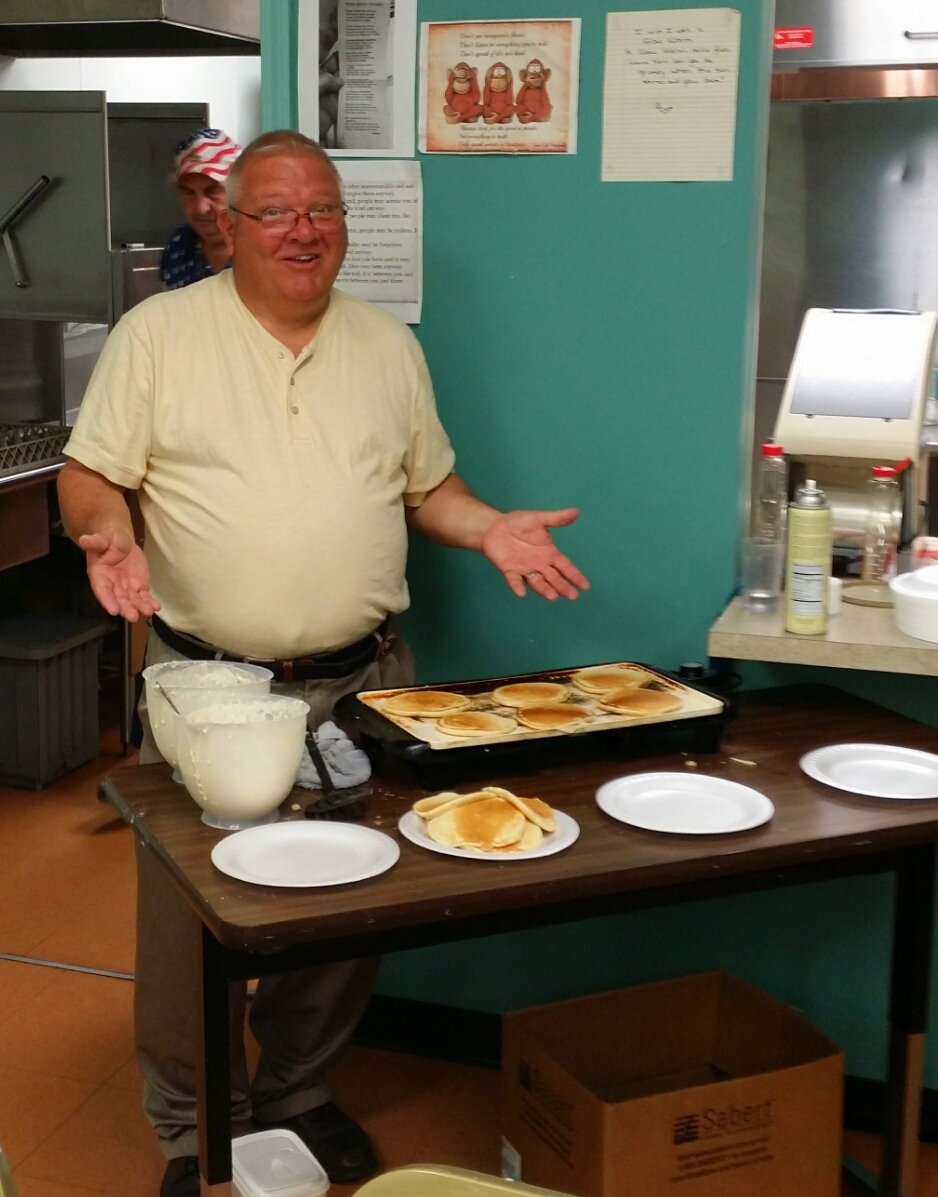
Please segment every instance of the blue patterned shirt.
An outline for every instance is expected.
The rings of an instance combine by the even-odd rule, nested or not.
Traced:
[[[167,289],[176,289],[184,287],[213,275],[214,271],[203,256],[200,239],[188,224],[184,224],[175,230],[163,251],[160,268],[162,282]]]

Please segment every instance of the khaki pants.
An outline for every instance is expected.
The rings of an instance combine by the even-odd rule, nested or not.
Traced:
[[[262,1050],[254,1078],[248,1082],[243,1039],[246,985],[232,982],[230,994],[232,1099],[234,1134],[247,1133],[252,1114],[265,1123],[294,1116],[331,1100],[324,1074],[345,1049],[367,1003],[377,970],[377,958],[319,966],[260,979],[249,1015],[250,1027]],[[159,1137],[161,1151],[167,1159],[197,1154],[195,1074],[197,1012],[193,913],[149,848],[136,841],[138,883],[135,991],[135,1034],[138,1059],[145,1078],[144,1110]],[[314,729],[330,717],[334,703],[344,694],[362,688],[388,688],[413,684],[415,663],[407,645],[398,638],[388,654],[349,678],[272,685],[274,691],[300,697],[310,705],[309,723]],[[183,659],[151,632],[147,652],[148,664]],[[139,710],[145,733],[139,761],[144,764],[161,760],[151,735],[143,699]]]

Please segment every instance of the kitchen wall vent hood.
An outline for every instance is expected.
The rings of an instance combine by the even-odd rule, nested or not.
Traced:
[[[22,57],[218,54],[254,55],[260,52],[259,0],[0,0],[0,55]]]
[[[775,21],[776,31],[774,67],[900,67],[911,67],[938,64],[938,4],[933,0],[777,0]]]

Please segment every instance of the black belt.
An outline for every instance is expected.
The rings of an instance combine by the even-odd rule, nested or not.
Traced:
[[[390,630],[391,616],[387,617],[375,631],[355,643],[335,651],[289,660],[260,659],[229,653],[188,634],[175,631],[154,613],[151,626],[165,645],[191,660],[218,660],[259,665],[271,670],[276,682],[335,679],[349,676],[368,666],[389,650],[396,637]]]

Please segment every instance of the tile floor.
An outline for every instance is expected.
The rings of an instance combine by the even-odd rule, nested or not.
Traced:
[[[134,872],[131,832],[95,795],[100,777],[119,763],[117,734],[104,732],[100,759],[39,794],[0,787],[0,1144],[11,1162],[20,1197],[156,1197],[164,1164],[141,1110],[141,1080],[133,1054],[132,1003]],[[369,1129],[387,1167],[434,1161],[496,1173],[498,1073],[377,1051],[353,1049],[332,1078],[339,1102]],[[938,1197],[938,1147],[923,1148],[920,1197]],[[849,1135],[850,1148],[869,1168],[876,1165],[879,1141],[873,1136]],[[126,976],[52,968],[31,961],[53,961]],[[356,1186],[333,1186],[333,1197],[350,1197]],[[3,956],[29,957],[28,963]]]

